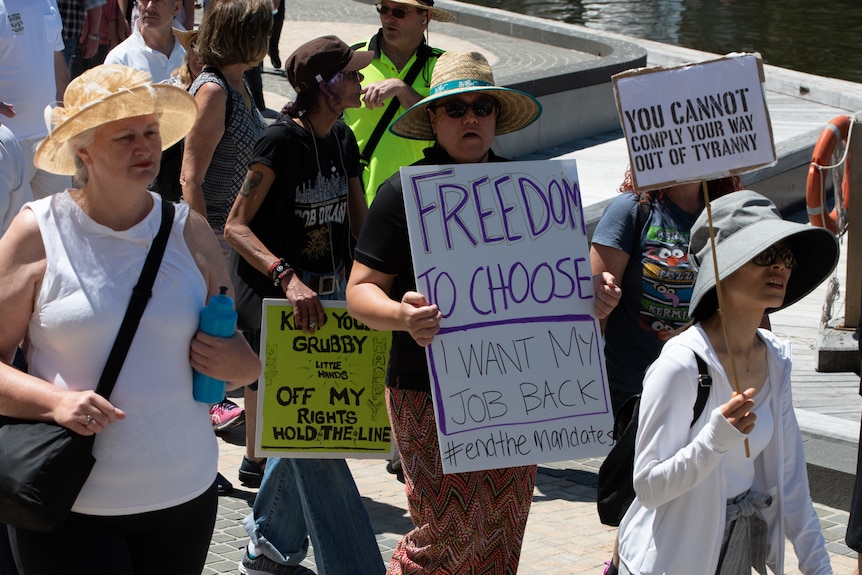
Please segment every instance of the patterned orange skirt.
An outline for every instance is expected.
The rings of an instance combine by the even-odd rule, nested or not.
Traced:
[[[394,436],[401,452],[409,511],[415,528],[404,536],[395,549],[386,575],[515,575],[518,570],[519,559],[536,477],[536,465],[443,475],[431,393],[387,388],[387,405]]]

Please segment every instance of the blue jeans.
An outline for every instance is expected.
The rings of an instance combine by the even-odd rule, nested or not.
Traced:
[[[306,556],[310,538],[315,550],[315,562],[319,575],[375,575],[385,573],[384,565],[370,521],[348,466],[344,459],[280,459],[270,458],[251,512],[244,520],[243,524],[256,548],[273,561],[290,566],[299,565]],[[321,300],[345,300],[346,285],[339,281],[332,294],[319,296]],[[304,283],[310,280],[308,272],[297,270]]]
[[[291,566],[299,565],[307,553],[310,537],[315,550],[315,561],[319,575],[375,575],[385,573],[384,565],[371,524],[347,464],[343,459],[274,459],[270,458],[251,513],[244,519],[244,527],[258,550],[274,561]]]

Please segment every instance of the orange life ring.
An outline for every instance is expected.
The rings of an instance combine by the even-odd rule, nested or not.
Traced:
[[[820,227],[825,227],[834,233],[838,233],[838,218],[837,207],[830,212],[825,214],[824,206],[825,202],[824,193],[821,184],[821,172],[818,166],[826,166],[832,163],[832,155],[839,140],[846,146],[850,126],[853,118],[845,115],[836,117],[829,121],[817,140],[809,167],[806,190],[806,200],[808,217],[811,224]],[[843,205],[845,210],[849,207],[850,191],[850,161],[845,158],[843,181],[842,185]]]

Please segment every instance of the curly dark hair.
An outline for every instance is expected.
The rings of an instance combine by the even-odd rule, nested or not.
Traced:
[[[664,188],[642,192],[636,191],[634,188],[631,167],[629,164],[626,169],[623,181],[618,189],[619,193],[632,193],[638,197],[640,203],[662,201],[668,189]],[[711,201],[717,198],[742,189],[741,183],[738,176],[735,175],[707,181],[708,196]]]

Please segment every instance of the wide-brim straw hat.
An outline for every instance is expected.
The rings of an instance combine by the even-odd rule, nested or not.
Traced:
[[[176,28],[172,28],[173,35],[174,35],[187,53],[191,50],[191,43],[195,41],[199,34],[199,29],[187,30],[183,30]]]
[[[74,151],[66,145],[70,139],[86,131],[116,120],[152,114],[159,114],[159,128],[163,150],[181,140],[191,128],[197,116],[197,106],[193,97],[183,89],[165,84],[152,84],[150,73],[120,65],[99,65],[87,71],[71,81],[65,91],[63,107],[46,107],[46,121],[49,125],[49,135],[39,144],[34,157],[36,167],[49,172],[62,175],[75,175]]]
[[[454,22],[455,18],[454,15],[447,11],[434,6],[434,0],[390,0],[395,4],[406,5],[416,7],[422,10],[429,12],[431,19],[440,22]]]
[[[420,140],[433,140],[434,138],[427,112],[429,105],[440,99],[466,93],[482,93],[490,95],[501,104],[497,119],[495,134],[500,135],[520,130],[532,123],[541,115],[542,107],[536,98],[522,91],[494,85],[494,78],[490,65],[485,57],[477,52],[464,52],[446,51],[438,58],[432,73],[430,95],[417,103],[404,112],[390,127],[391,132],[404,138]]]
[[[797,261],[788,281],[783,305],[765,310],[772,312],[789,306],[807,295],[831,274],[838,262],[839,249],[836,237],[826,229],[784,220],[776,206],[767,198],[751,190],[741,190],[711,201],[711,207],[719,276],[722,281],[773,244],[780,242],[792,248]],[[690,303],[690,318],[702,321],[717,308],[716,285],[707,211],[703,210],[691,229],[689,259],[697,274]]]

